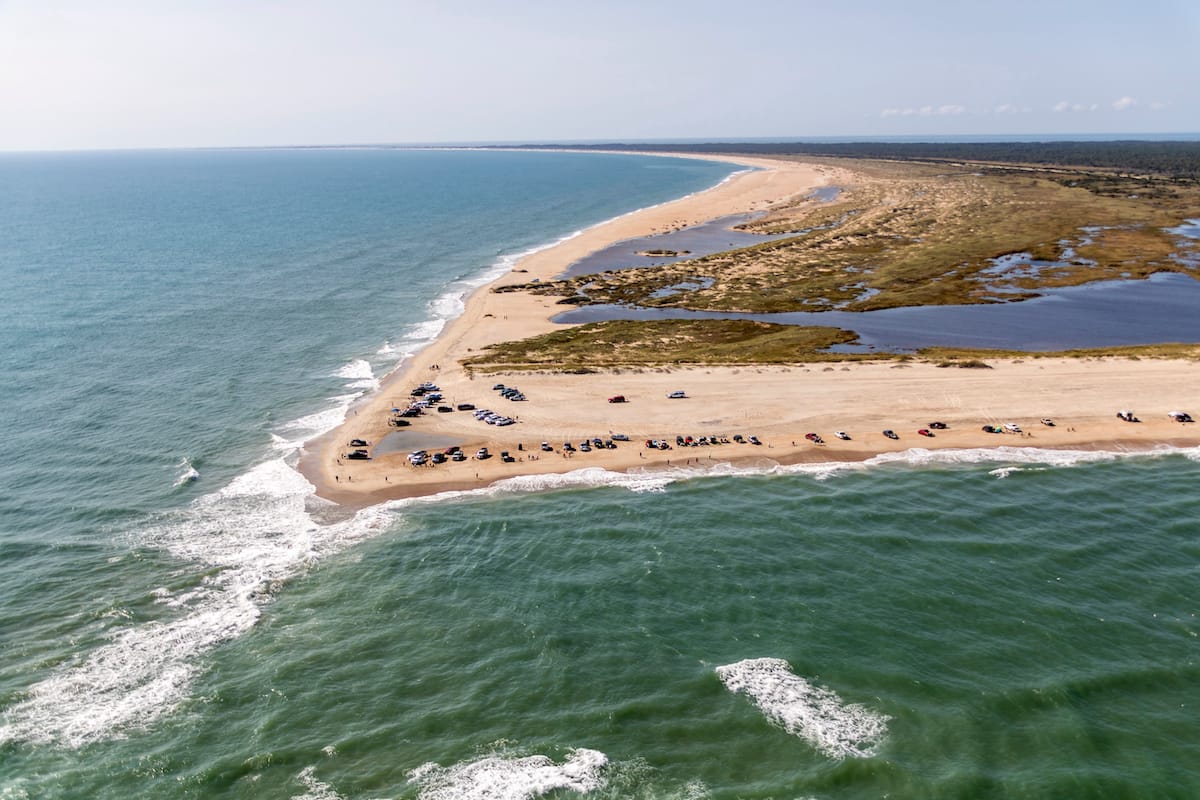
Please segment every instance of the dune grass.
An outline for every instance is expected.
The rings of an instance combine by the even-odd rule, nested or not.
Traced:
[[[783,325],[741,320],[666,320],[649,322],[613,321],[574,326],[531,338],[494,345],[485,352],[463,362],[469,371],[484,373],[538,370],[575,373],[625,368],[736,365],[783,365],[859,361],[887,361],[920,362],[955,368],[987,368],[1005,360],[1051,358],[1078,358],[1171,359],[1200,361],[1200,344],[1166,344],[1038,352],[943,348],[926,348],[914,354],[829,352],[831,346],[857,342],[855,333],[831,327]]]
[[[831,346],[855,341],[857,337],[851,332],[825,327],[803,327],[738,320],[666,320],[646,322],[618,321],[585,324],[521,340],[497,344],[482,354],[462,362],[470,370],[483,372],[522,370],[545,370],[575,372],[622,367],[779,364],[826,360],[847,360],[853,356],[824,352]]]

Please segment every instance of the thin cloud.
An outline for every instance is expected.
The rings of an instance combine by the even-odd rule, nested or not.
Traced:
[[[922,107],[888,108],[884,109],[879,113],[882,117],[941,116],[955,116],[967,113],[967,109],[964,105],[952,104],[945,104],[938,106],[927,105]]]
[[[1138,105],[1138,101],[1134,98],[1130,96],[1123,96],[1112,103],[1112,108],[1116,111],[1120,112],[1130,110]]]
[[[1099,104],[1094,104],[1073,103],[1064,100],[1055,104],[1051,109],[1057,113],[1067,113],[1065,112],[1077,113],[1097,111],[1099,108]]]

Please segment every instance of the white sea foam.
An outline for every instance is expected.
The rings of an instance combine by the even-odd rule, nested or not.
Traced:
[[[308,440],[334,429],[343,423],[352,404],[366,393],[377,390],[381,382],[375,375],[371,364],[363,359],[354,359],[335,371],[334,376],[346,380],[345,388],[353,391],[329,398],[329,406],[319,411],[303,416],[280,425],[277,433],[272,434],[272,448],[280,453],[297,450]]]
[[[1070,467],[1090,463],[1107,462],[1129,457],[1155,457],[1175,452],[1186,452],[1171,448],[1157,449],[1150,451],[1102,451],[1060,450],[1034,447],[1003,446],[994,448],[945,449],[932,450],[913,448],[902,452],[881,454],[863,462],[869,466],[895,464],[915,466],[969,465],[1002,462],[1021,465],[1037,464],[1052,467]]]
[[[130,729],[144,728],[185,701],[207,654],[215,647],[254,628],[264,605],[283,583],[321,559],[381,530],[391,517],[379,507],[362,510],[349,519],[331,525],[317,525],[307,508],[323,504],[312,495],[313,488],[280,458],[255,467],[220,490],[200,497],[184,509],[169,513],[138,537],[138,545],[162,548],[177,557],[199,564],[206,574],[198,585],[175,594],[158,589],[154,599],[172,609],[170,618],[117,629],[110,641],[32,686],[24,699],[6,709],[0,728],[0,742],[21,741],[76,747],[103,739],[124,737]]]
[[[346,388],[369,390],[377,389],[380,383],[376,378],[370,363],[363,359],[355,359],[342,367],[335,373],[335,377],[347,379]]]
[[[278,431],[285,434],[296,434],[291,438],[277,434],[272,434],[272,447],[278,451],[290,451],[299,449],[306,441],[334,429],[344,422],[349,408],[364,393],[360,391],[352,394],[341,395],[330,398],[330,407],[280,425]]]
[[[614,472],[597,467],[579,469],[568,473],[520,476],[500,481],[480,492],[488,494],[547,491],[562,489],[596,487],[624,487],[636,492],[661,491],[674,482],[704,477],[790,475],[805,475],[821,481],[845,474],[860,473],[883,467],[903,466],[916,467],[963,466],[999,463],[1007,465],[991,472],[999,478],[1014,472],[1034,468],[1062,468],[1128,458],[1153,458],[1175,454],[1200,462],[1200,448],[1185,449],[1164,447],[1148,451],[1080,451],[1008,446],[995,448],[929,450],[918,448],[892,453],[885,453],[863,461],[804,463],[784,466],[768,458],[742,463],[718,462],[702,465],[677,465],[634,469],[626,473]]]
[[[588,467],[561,474],[537,474],[517,476],[499,481],[489,487],[489,492],[495,494],[536,492],[562,489],[613,486],[625,488],[637,493],[661,491],[668,485],[681,477],[679,473],[671,473],[666,471],[644,472],[616,472],[597,467]]]
[[[506,758],[495,756],[446,768],[433,763],[426,764],[410,772],[409,779],[420,787],[418,800],[529,800],[563,789],[587,793],[604,786],[603,771],[609,760],[602,752],[580,748],[572,751],[568,759],[561,764],[556,764],[547,756],[538,755],[521,758]]]
[[[455,491],[388,502],[387,508],[399,509],[412,504],[436,503],[465,498],[574,489],[609,487],[625,488],[633,492],[660,492],[676,482],[700,478],[738,476],[800,475],[822,481],[846,474],[856,474],[885,467],[928,467],[1001,463],[1008,465],[989,471],[992,476],[1003,478],[1015,472],[1036,471],[1130,458],[1154,458],[1170,455],[1179,455],[1200,462],[1200,448],[1186,449],[1163,447],[1154,450],[1121,452],[1052,450],[1027,447],[1001,447],[958,450],[929,450],[918,448],[896,453],[887,453],[862,461],[804,463],[784,466],[765,457],[749,463],[718,462],[702,465],[680,465],[634,468],[627,472],[615,472],[599,467],[586,467],[565,473],[535,474],[507,478],[478,489]]]
[[[175,488],[200,479],[200,473],[194,467],[191,461],[185,457],[176,466],[180,471],[173,484]]]
[[[862,705],[846,703],[833,691],[814,685],[794,674],[786,661],[774,658],[757,658],[715,668],[717,675],[731,692],[746,694],[766,717],[789,733],[804,739],[821,753],[831,758],[869,757],[874,755],[874,748],[886,733],[888,717]]]
[[[1063,450],[1033,447],[1003,446],[995,448],[937,449],[912,448],[908,450],[881,454],[861,462],[837,462],[792,465],[776,470],[788,474],[809,474],[820,479],[846,472],[852,472],[887,466],[931,467],[1001,463],[1010,466],[1002,474],[1000,469],[990,472],[998,477],[1004,477],[1024,467],[1066,468],[1089,464],[1129,459],[1143,459],[1177,455],[1200,462],[1200,448],[1181,448],[1162,446],[1149,450],[1107,451],[1079,450]]]
[[[316,778],[314,767],[308,766],[297,775],[297,780],[305,786],[306,791],[300,795],[294,795],[290,800],[343,800],[343,796],[336,792],[332,787]]]

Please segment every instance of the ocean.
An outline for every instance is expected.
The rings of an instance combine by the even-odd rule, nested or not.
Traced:
[[[611,217],[708,187],[737,169],[724,163],[603,154],[342,150],[2,154],[0,159],[0,798],[423,798],[1164,798],[1200,796],[1200,497],[1200,451],[1140,455],[1026,450],[910,452],[855,464],[615,475],[595,469],[349,512],[319,500],[294,468],[302,442],[340,422],[353,401],[439,332],[471,289],[510,269],[517,256]]]

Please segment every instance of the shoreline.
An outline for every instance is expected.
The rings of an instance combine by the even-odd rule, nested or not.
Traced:
[[[852,173],[839,168],[764,158],[682,155],[752,168],[734,172],[710,188],[668,202],[632,211],[513,257],[509,270],[470,290],[461,315],[447,321],[438,337],[381,379],[380,388],[353,403],[340,426],[305,443],[297,468],[323,498],[353,509],[392,500],[480,489],[511,478],[564,474],[591,467],[623,473],[698,467],[763,463],[782,465],[862,462],[883,454],[918,448],[960,450],[1021,446],[1065,450],[1152,451],[1156,446],[1200,447],[1200,430],[1164,419],[1168,410],[1189,410],[1188,399],[1200,396],[1200,366],[1185,362],[1037,358],[998,361],[994,370],[938,369],[932,365],[879,362],[753,367],[630,369],[583,375],[528,373],[466,374],[458,361],[493,343],[525,338],[560,328],[549,320],[562,310],[548,297],[491,291],[499,285],[553,279],[580,258],[615,243],[698,224],[731,214],[764,211],[833,182],[852,183]],[[426,413],[407,428],[389,428],[390,408],[406,406],[411,388],[425,380],[437,383],[450,406],[465,402],[518,418],[517,424],[502,428],[486,425],[468,412]],[[470,455],[480,447],[512,453],[516,463],[502,463],[499,457],[415,468],[404,457],[422,441],[436,441],[438,450],[456,443]],[[675,448],[675,436],[759,436],[762,446],[732,444]],[[608,437],[614,432],[630,436],[614,450],[563,453],[563,442]],[[340,458],[352,438],[369,441],[372,460],[352,461]],[[496,382],[519,386],[530,400],[511,404],[490,389]],[[1013,422],[1024,428],[1022,436],[982,433],[980,424]],[[1137,426],[1114,419],[1117,408],[1138,408],[1146,422]],[[915,433],[935,419],[951,426],[928,439]],[[667,438],[672,450],[645,450],[644,439]],[[803,438],[811,430],[825,439],[816,446]],[[895,428],[899,441],[882,438],[883,428]],[[627,395],[629,403],[608,404],[608,396]],[[847,430],[852,441],[835,440],[833,430]],[[1039,426],[1041,417],[1057,418],[1057,427]],[[688,399],[666,400],[668,393],[683,390]]]

